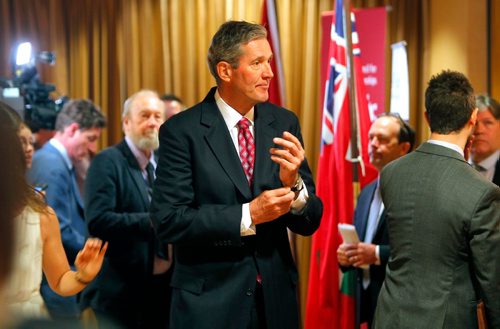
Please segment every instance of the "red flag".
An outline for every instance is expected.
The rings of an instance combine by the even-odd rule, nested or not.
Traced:
[[[322,224],[313,237],[305,325],[305,329],[353,329],[355,320],[354,301],[354,279],[344,274],[344,281],[340,290],[340,278],[336,254],[336,250],[341,242],[337,227],[338,223],[352,223],[354,206],[353,181],[353,168],[350,147],[358,147],[361,160],[358,169],[361,187],[376,177],[376,171],[369,163],[367,148],[370,120],[361,77],[361,67],[354,23],[352,36],[356,84],[358,111],[358,140],[356,145],[351,145],[350,136],[351,132],[346,57],[346,43],[343,25],[342,1],[337,0],[335,10],[337,14],[332,24],[329,57],[330,61],[323,103],[322,134],[322,143],[317,175],[317,192],[324,205]]]
[[[270,82],[269,93],[269,102],[273,103],[280,106],[286,106],[283,70],[281,61],[280,48],[280,44],[277,21],[277,18],[274,0],[265,0],[263,4],[262,24],[266,27],[268,31],[267,38],[274,56],[271,62],[271,67],[275,76]]]

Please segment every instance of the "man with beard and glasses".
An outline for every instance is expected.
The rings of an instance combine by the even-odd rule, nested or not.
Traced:
[[[82,308],[90,307],[98,318],[109,318],[126,328],[168,328],[169,294],[169,270],[172,258],[169,254],[167,246],[161,246],[156,240],[149,213],[149,208],[156,165],[154,152],[159,146],[158,136],[159,128],[164,120],[164,106],[157,93],[149,90],[141,90],[125,101],[122,116],[123,130],[126,137],[120,143],[100,152],[93,160],[89,169],[85,186],[85,215],[89,234],[109,242],[109,247],[101,272],[82,294]]]

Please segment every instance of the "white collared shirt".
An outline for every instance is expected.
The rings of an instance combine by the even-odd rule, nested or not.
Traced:
[[[73,169],[73,164],[65,147],[61,142],[54,138],[51,138],[49,141],[50,144],[60,152],[66,164],[66,165],[70,171]]]

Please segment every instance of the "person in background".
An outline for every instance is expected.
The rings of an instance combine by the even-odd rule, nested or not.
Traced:
[[[487,181],[466,162],[466,151],[469,147],[478,115],[471,84],[463,74],[453,71],[443,71],[430,79],[425,94],[426,117],[431,130],[431,138],[413,152],[386,165],[380,175],[381,194],[386,213],[390,237],[390,257],[386,271],[386,277],[379,296],[373,324],[375,329],[410,328],[440,329],[444,328],[465,329],[478,328],[477,304],[480,298],[484,301],[486,319],[490,328],[500,328],[500,194],[500,188]]]
[[[71,271],[62,245],[57,218],[52,209],[45,204],[43,197],[23,180],[20,180],[17,198],[14,203],[17,211],[14,221],[13,241],[12,245],[17,254],[12,263],[12,271],[8,277],[3,291],[11,321],[18,321],[31,318],[47,318],[48,314],[40,293],[40,286],[42,279],[42,269],[46,276],[51,288],[57,293],[64,296],[74,295],[84,289],[100,270],[107,247],[107,242],[103,247],[101,239],[87,239],[83,249],[78,253],[75,262],[77,271]],[[21,155],[23,159],[22,168],[28,169],[31,167],[33,151],[33,137],[31,131],[14,110],[0,102],[0,115],[9,126],[4,129],[14,128],[18,134],[21,147],[16,153],[9,153],[12,162]]]
[[[217,83],[201,103],[172,117],[161,126],[159,156],[151,212],[161,242],[174,244],[174,266],[171,284],[172,288],[171,328],[242,328],[295,329],[299,327],[296,287],[298,275],[289,245],[287,228],[300,235],[312,235],[319,227],[322,214],[322,202],[315,194],[315,186],[305,156],[298,119],[293,112],[268,103],[268,87],[273,75],[270,64],[272,53],[264,26],[241,21],[230,21],[223,24],[213,37],[208,54],[209,68]]]
[[[142,90],[129,97],[125,102],[122,114],[122,125],[125,136],[123,141],[97,154],[93,160],[87,173],[85,203],[85,214],[88,230],[90,234],[110,242],[110,248],[106,256],[102,271],[83,293],[81,297],[82,308],[90,307],[97,316],[98,321],[106,316],[125,328],[152,328],[159,329],[168,328],[170,295],[170,276],[169,269],[173,259],[166,246],[162,248],[156,238],[149,212],[156,162],[154,152],[159,146],[158,136],[159,128],[164,121],[163,103],[155,92],[148,90]]]
[[[173,94],[164,94],[164,95],[160,97],[164,104],[165,108],[165,112],[164,119],[165,121],[169,119],[174,115],[179,113],[185,109],[183,108],[185,108],[181,99]]]
[[[19,140],[16,119],[8,109],[8,105],[0,102],[0,155],[10,155],[0,162],[0,268],[0,329],[6,327],[12,317],[10,316],[4,291],[9,277],[12,271],[13,263],[15,257],[14,253],[15,235],[15,219],[23,208],[26,198],[25,164],[26,161]]]
[[[66,103],[56,119],[56,133],[52,139],[36,152],[33,158],[33,166],[28,172],[28,182],[34,186],[46,186],[46,200],[49,206],[53,208],[58,218],[64,248],[69,264],[73,267],[78,252],[83,248],[86,234],[82,199],[76,178],[74,167],[74,163],[80,160],[88,154],[89,146],[99,138],[106,121],[104,116],[98,107],[89,100],[73,100]],[[51,290],[46,280],[43,280],[41,289],[43,298],[52,317],[56,318],[61,317],[77,318],[80,314],[76,296],[62,297]]]
[[[354,223],[357,232],[362,242],[355,244],[341,244],[337,251],[338,262],[343,271],[357,269],[357,281],[356,300],[360,323],[367,322],[369,329],[371,327],[379,293],[385,278],[385,269],[390,255],[389,244],[389,235],[384,207],[380,196],[379,179],[364,187],[359,196],[354,215]],[[379,172],[389,163],[405,155],[411,151],[415,142],[415,134],[412,128],[396,114],[384,113],[377,118],[372,124],[369,131],[370,161]],[[367,268],[359,268],[363,266],[370,266]]]
[[[474,138],[471,151],[471,162],[476,169],[487,179],[500,187],[500,104],[494,99],[486,95],[478,95],[476,98],[476,105],[479,111],[478,113],[477,122],[474,132]]]

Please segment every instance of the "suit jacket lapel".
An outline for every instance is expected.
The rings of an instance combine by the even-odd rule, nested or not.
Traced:
[[[495,169],[493,180],[492,180],[495,185],[500,186],[500,159],[498,159],[496,164]]]
[[[376,187],[376,182],[370,184],[365,187],[366,191],[368,197],[364,200],[359,200],[361,209],[360,210],[360,218],[361,220],[358,227],[356,228],[358,232],[360,232],[359,236],[361,240],[364,240],[366,232],[367,224],[369,218],[369,214],[371,205]]]
[[[73,169],[69,171],[69,174],[71,178],[72,190],[74,194],[76,201],[77,204],[81,211],[82,209],[83,211],[83,200],[81,195],[79,186],[77,180],[76,175],[75,168],[73,165]]]
[[[83,219],[83,210],[84,206],[83,201],[78,183],[76,177],[75,166],[73,165],[72,169],[68,168],[66,160],[59,150],[51,144],[47,142],[46,147],[49,152],[55,154],[60,157],[63,162],[68,174],[70,180],[71,188],[76,204],[79,208],[78,210],[82,215]]]
[[[247,180],[243,170],[239,156],[237,153],[226,125],[222,116],[216,104],[214,96],[215,88],[213,88],[204,100],[202,105],[201,118],[201,124],[207,127],[205,135],[205,140],[212,151],[229,177],[243,196],[248,199],[252,199],[252,194]]]
[[[140,191],[140,194],[143,201],[146,209],[148,209],[150,202],[147,187],[143,177],[141,169],[134,155],[128,146],[125,140],[116,146],[123,154],[128,163],[127,169],[130,173],[135,185],[136,185],[138,191]]]
[[[372,242],[377,241],[378,235],[379,235],[384,224],[386,219],[386,212],[385,207],[381,214],[379,219],[377,227]]]

